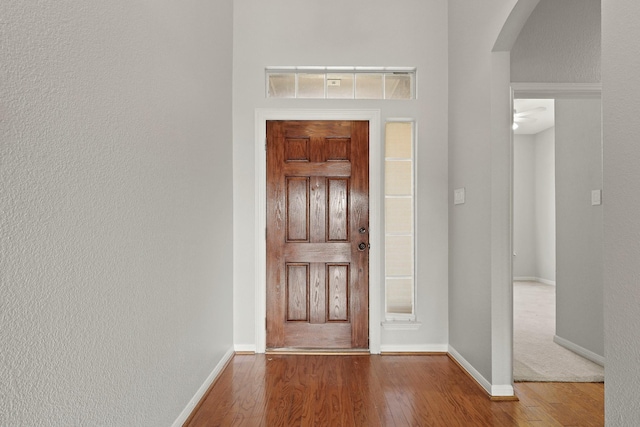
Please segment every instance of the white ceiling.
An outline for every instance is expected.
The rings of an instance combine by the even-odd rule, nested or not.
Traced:
[[[554,99],[514,99],[514,108],[516,113],[524,113],[526,114],[520,116],[531,120],[524,121],[518,123],[519,127],[514,130],[514,134],[536,134],[547,129],[554,126]],[[526,113],[540,107],[545,108],[545,111],[534,111],[530,113]]]

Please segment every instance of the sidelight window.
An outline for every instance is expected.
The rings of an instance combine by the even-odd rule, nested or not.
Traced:
[[[386,123],[385,136],[385,222],[385,311],[387,320],[415,320],[415,164],[414,123],[409,121],[394,121]]]

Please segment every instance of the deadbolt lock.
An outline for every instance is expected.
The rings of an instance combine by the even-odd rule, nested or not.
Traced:
[[[363,242],[358,245],[358,249],[359,251],[363,251],[368,248],[370,248],[370,244],[367,244]]]

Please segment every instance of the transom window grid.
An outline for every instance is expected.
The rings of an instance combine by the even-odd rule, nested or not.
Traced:
[[[266,78],[267,98],[325,99],[389,99],[404,100],[415,99],[415,68],[365,67],[323,67],[319,68],[307,67],[280,67],[266,69]]]
[[[385,132],[385,292],[385,316],[387,321],[415,321],[415,158],[414,122],[387,122]]]

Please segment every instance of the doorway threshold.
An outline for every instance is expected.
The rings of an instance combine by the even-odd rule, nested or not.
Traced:
[[[265,350],[265,354],[270,355],[324,355],[341,356],[370,355],[370,351],[367,349],[324,349],[302,348],[274,348]]]

